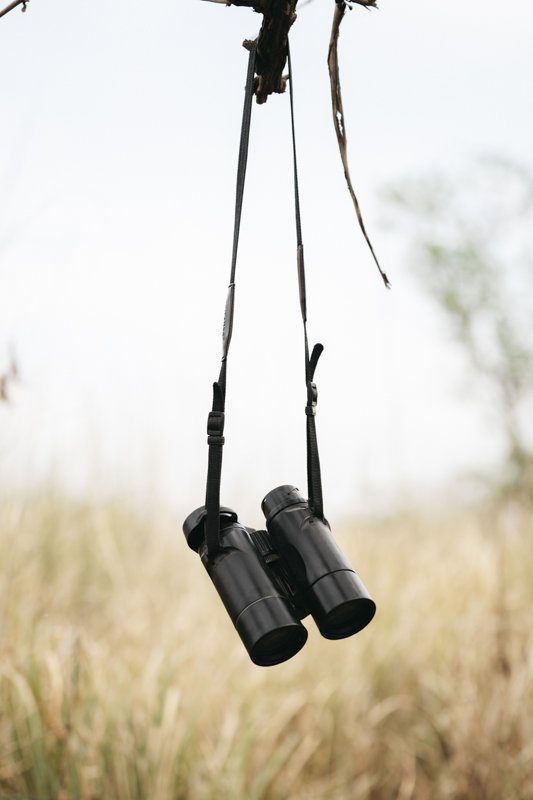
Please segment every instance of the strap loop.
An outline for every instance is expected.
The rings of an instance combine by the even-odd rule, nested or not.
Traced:
[[[309,370],[308,374],[309,380],[313,380],[317,365],[320,358],[324,350],[323,344],[316,344],[313,349],[309,362]]]

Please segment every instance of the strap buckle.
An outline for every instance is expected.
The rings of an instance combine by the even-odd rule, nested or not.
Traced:
[[[225,441],[223,434],[224,430],[225,418],[224,412],[216,411],[210,411],[208,418],[207,430],[208,438],[208,444],[210,445],[214,444],[223,445]]]
[[[307,399],[308,403],[305,410],[307,416],[316,416],[316,411],[318,396],[318,392],[317,387],[315,383],[310,380],[307,385],[308,390],[308,394]]]

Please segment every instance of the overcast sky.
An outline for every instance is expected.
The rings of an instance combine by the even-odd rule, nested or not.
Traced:
[[[23,373],[11,405],[0,409],[0,472],[7,487],[53,478],[77,488],[101,486],[141,495],[151,490],[184,512],[202,503],[206,461],[205,421],[219,364],[221,323],[229,271],[236,160],[247,56],[240,42],[255,35],[261,18],[247,9],[227,8],[198,0],[159,3],[31,0],[26,15],[15,11],[0,20],[0,364],[13,341]],[[353,10],[342,27],[340,59],[353,176],[374,242],[394,288],[385,292],[354,222],[333,132],[326,59],[334,0],[317,0],[302,9],[292,34],[311,338],[327,346],[318,371],[319,425],[326,501],[330,514],[388,507],[400,498],[458,485],[460,476],[497,459],[500,444],[468,383],[461,354],[448,342],[445,326],[410,274],[402,238],[380,225],[379,191],[386,183],[436,169],[445,171],[478,154],[501,153],[533,166],[532,140],[533,10],[531,2],[383,0],[379,11]],[[229,378],[223,502],[258,511],[262,496],[278,483],[305,484],[305,433],[302,340],[295,267],[288,96],[275,96],[254,112],[238,278],[237,308]]]

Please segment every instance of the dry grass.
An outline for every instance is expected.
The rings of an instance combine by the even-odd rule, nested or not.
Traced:
[[[341,643],[325,642],[312,630],[306,649],[290,663],[266,671],[251,665],[199,563],[167,520],[144,520],[118,507],[80,508],[50,497],[24,505],[4,503],[0,509],[0,797],[114,800],[314,800],[389,800],[393,799],[526,800],[533,797],[533,524],[524,524],[501,541],[487,534],[478,518],[428,527],[416,518],[360,527],[353,536],[340,536],[379,603],[378,617],[363,634]]]

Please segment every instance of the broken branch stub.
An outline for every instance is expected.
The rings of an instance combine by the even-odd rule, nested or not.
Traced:
[[[276,0],[271,3],[271,8],[264,13],[262,26],[259,34],[256,67],[257,78],[256,95],[258,103],[265,103],[270,93],[284,93],[286,81],[282,78],[287,59],[288,34],[297,16],[295,11],[297,0]]]
[[[298,0],[226,0],[225,4],[250,8],[264,16],[258,38],[256,61],[256,80],[255,93],[258,104],[264,103],[272,93],[281,93],[285,91],[286,81],[282,75],[287,61],[287,53],[288,33],[296,19],[296,7]]]

